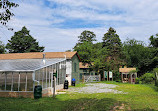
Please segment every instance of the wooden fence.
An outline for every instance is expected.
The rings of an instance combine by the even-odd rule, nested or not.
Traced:
[[[83,78],[83,82],[99,82],[101,80],[101,76],[99,75],[84,75]]]

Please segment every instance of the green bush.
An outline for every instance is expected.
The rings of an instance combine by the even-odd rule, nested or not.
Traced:
[[[151,73],[146,73],[142,76],[141,76],[140,80],[143,82],[141,83],[150,84],[154,82],[155,75]]]
[[[140,79],[138,78],[135,79],[135,84],[139,84],[140,83]]]
[[[157,86],[158,88],[158,80],[155,81],[155,86]]]

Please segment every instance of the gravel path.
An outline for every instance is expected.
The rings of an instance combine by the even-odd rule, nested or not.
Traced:
[[[88,85],[87,83],[85,87],[75,88],[77,87],[71,87],[69,88],[69,92],[73,92],[84,93],[90,93],[88,94],[97,93],[110,93],[110,92],[114,93],[125,94],[124,92],[113,89],[114,88],[118,86],[116,85],[111,84],[97,83],[88,83]]]

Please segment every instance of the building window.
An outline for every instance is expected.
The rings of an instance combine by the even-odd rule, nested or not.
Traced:
[[[76,67],[77,69],[76,63],[74,63],[74,72],[76,72]]]

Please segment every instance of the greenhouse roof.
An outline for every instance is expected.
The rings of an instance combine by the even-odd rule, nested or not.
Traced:
[[[10,72],[8,71],[15,72],[13,71],[18,72],[32,72],[45,67],[53,64],[61,62],[65,60],[64,58],[57,58],[53,59],[45,59],[45,63],[44,65],[43,59],[22,59],[6,60],[0,60],[0,72]]]

